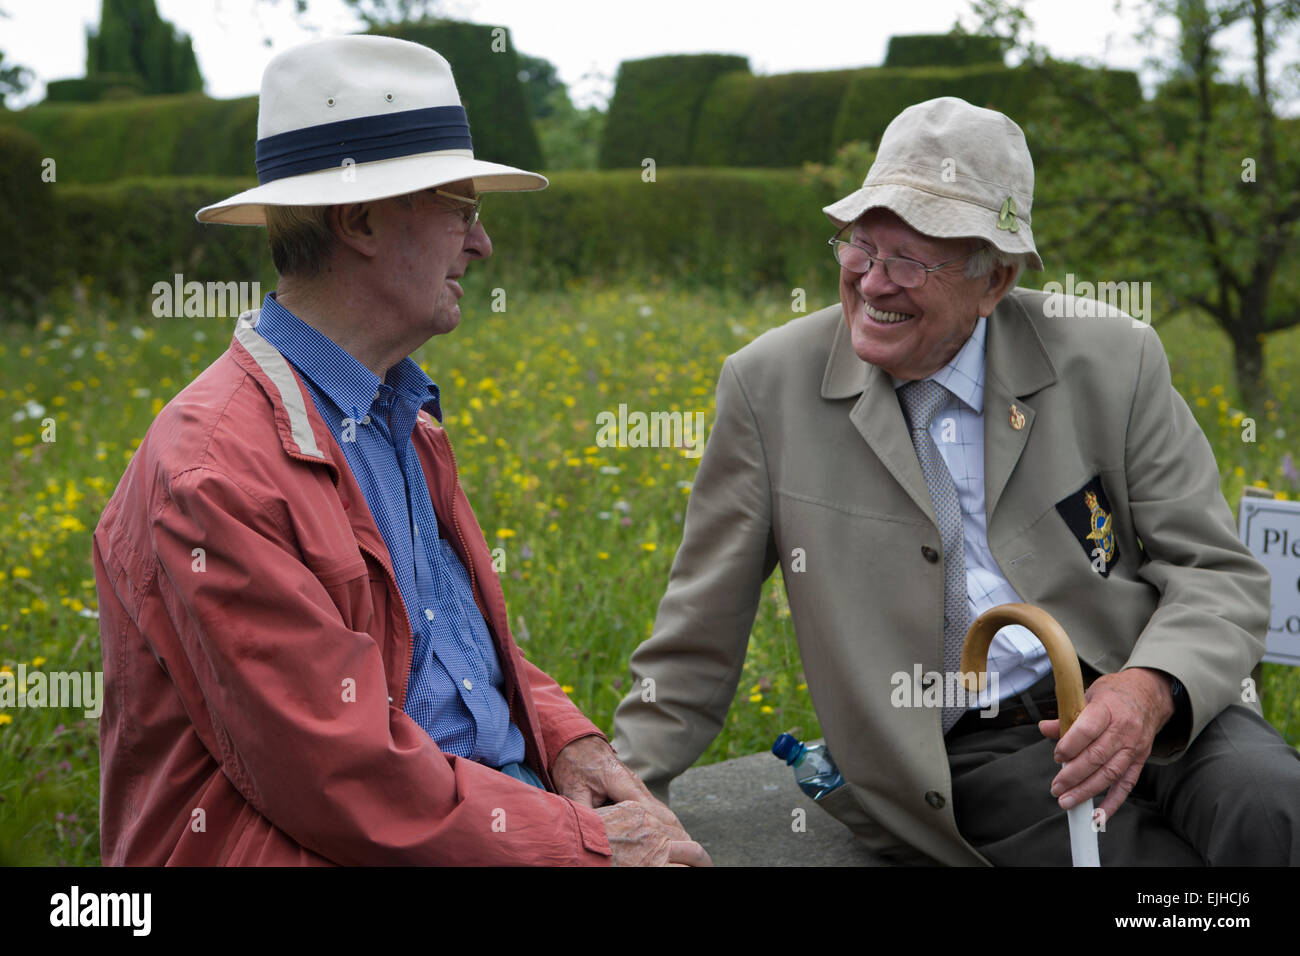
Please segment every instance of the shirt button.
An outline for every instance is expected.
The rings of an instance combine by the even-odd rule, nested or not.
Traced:
[[[427,620],[431,622],[435,619],[435,614],[432,609],[426,608],[424,613]]]
[[[936,550],[929,546],[923,546],[920,551],[927,562],[934,563],[939,562],[939,555]]]
[[[925,793],[925,799],[928,804],[935,809],[941,809],[946,805],[946,801],[943,795],[937,791],[932,790]]]
[[[473,687],[472,681],[468,678],[463,678],[462,683],[467,691],[472,691]]]
[[[371,424],[371,416],[367,414],[361,420],[361,424],[366,425]]]
[[[414,535],[417,537],[419,536],[419,529],[418,524],[413,524]]]

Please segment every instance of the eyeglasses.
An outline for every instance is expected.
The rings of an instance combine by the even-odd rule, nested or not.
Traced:
[[[970,257],[975,251],[930,267],[916,260],[896,257],[883,258],[875,256],[862,247],[849,241],[833,238],[827,242],[832,246],[835,259],[847,271],[863,274],[867,274],[876,262],[883,263],[889,280],[900,287],[912,289],[923,287],[929,274],[939,270],[948,265]]]
[[[467,230],[472,230],[479,220],[482,196],[472,198],[434,188],[430,190],[433,194],[445,198],[455,200],[469,207],[460,209],[461,216],[465,223]]]

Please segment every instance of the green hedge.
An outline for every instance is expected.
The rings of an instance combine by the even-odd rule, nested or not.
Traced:
[[[1003,65],[1003,42],[1002,38],[979,35],[949,33],[948,34],[893,35],[888,43],[884,67],[964,66],[993,64]]]
[[[42,181],[44,154],[37,140],[25,132],[0,125],[0,235],[6,236],[4,264],[0,269],[0,313],[21,312],[21,305],[47,290],[52,280],[45,265],[50,249],[32,240],[38,236],[49,236],[49,246],[58,247],[57,236],[58,219],[54,206],[55,184]]]
[[[762,77],[736,72],[717,77],[701,107],[694,140],[693,161],[695,165],[798,167],[804,162],[823,162],[832,152],[832,141],[841,103],[851,81],[861,70],[793,73]]]
[[[502,27],[454,21],[429,21],[415,24],[401,24],[377,28],[371,32],[426,45],[444,56],[451,66],[459,94],[468,116],[476,158],[531,169],[543,166],[542,153],[519,77],[521,67],[508,30]],[[505,30],[502,43],[493,35],[496,30]]]
[[[97,73],[78,78],[49,81],[46,86],[46,102],[96,102],[107,99],[133,98],[145,92],[143,79],[136,74],[124,73]]]
[[[0,124],[10,123],[34,135],[58,165],[59,182],[83,184],[105,183],[127,176],[255,176],[254,164],[257,114],[257,97],[218,100],[199,94],[178,94],[99,103],[42,104],[25,110],[0,115]]]
[[[684,285],[749,289],[770,285],[821,287],[834,283],[835,267],[823,243],[830,227],[819,209],[835,197],[809,177],[792,170],[661,169],[655,182],[643,182],[639,170],[556,172],[550,188],[542,192],[492,195],[484,205],[483,221],[494,242],[494,256],[471,267],[469,280],[481,290],[498,285],[557,288],[574,279],[646,278]],[[252,185],[251,179],[129,179],[101,186],[59,185],[27,192],[48,204],[34,215],[0,203],[0,214],[26,218],[23,266],[3,272],[17,306],[35,294],[78,284],[148,308],[152,285],[182,272],[187,282],[260,281],[267,292],[276,284],[263,229],[196,223],[196,209]],[[18,166],[24,178],[36,154],[30,148]]]
[[[16,245],[18,260],[0,273],[0,284],[6,291],[0,298],[0,311],[10,316],[26,314],[46,295],[78,286],[91,293],[102,293],[148,307],[150,290],[157,281],[172,282],[175,273],[183,273],[187,281],[260,281],[268,291],[275,281],[263,229],[198,224],[193,217],[198,208],[254,184],[247,179],[128,179],[105,185],[39,184],[39,172],[30,177],[42,187],[23,194],[10,193],[6,167],[4,200],[0,202],[0,225],[11,235],[9,219],[23,218],[23,242]],[[0,161],[8,168],[12,137],[24,135],[0,127]],[[14,201],[18,195],[29,195],[37,201],[20,208]],[[23,177],[27,179],[30,155],[22,163]]]
[[[20,111],[0,112],[0,125],[12,124],[32,134],[58,162],[60,182],[90,184],[142,176],[254,176],[258,105],[256,97],[219,100],[196,93],[96,103],[45,103]],[[501,53],[491,52],[492,27],[459,23],[440,23],[396,27],[387,33],[434,47],[450,61],[470,121],[476,157],[534,169],[542,165],[540,149],[518,79],[517,55],[511,46]]]
[[[706,54],[668,56],[622,62],[619,69],[600,148],[600,167],[605,168],[639,167],[645,157],[653,158],[658,166],[686,166],[692,163],[697,121],[702,105],[716,78],[729,72],[749,73],[748,58],[732,55]]]
[[[1030,68],[980,67],[861,70],[850,82],[835,124],[833,148],[855,140],[876,144],[888,123],[905,107],[940,96],[957,96],[977,106],[999,110],[1023,126],[1033,120],[1051,117],[1061,122],[1099,123],[1099,116],[1086,114],[1075,102],[1053,95],[1049,79]],[[1130,71],[1093,71],[1064,63],[1052,66],[1053,75],[1096,92],[1104,104],[1129,105],[1142,97],[1136,74]]]

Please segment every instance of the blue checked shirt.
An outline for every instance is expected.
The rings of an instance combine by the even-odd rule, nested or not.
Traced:
[[[442,537],[420,462],[410,438],[420,410],[426,408],[441,421],[440,390],[409,356],[382,380],[341,347],[278,304],[273,291],[266,296],[256,329],[303,375],[317,409],[340,445],[386,545],[413,631],[414,653],[404,711],[426,730],[442,751],[497,767],[524,759],[525,739],[510,719],[497,652],[484,619],[475,602],[468,573],[449,543]]]
[[[948,364],[928,377],[946,387],[955,396],[934,418],[929,431],[954,480],[962,513],[968,601],[971,620],[992,607],[1022,600],[1002,574],[988,546],[985,488],[983,407],[984,397],[986,318],[980,316],[972,334]],[[998,672],[1000,696],[1005,699],[1030,688],[1050,671],[1050,661],[1041,643],[1025,628],[1015,624],[998,630],[988,653],[989,673]],[[894,379],[895,389],[907,383]]]

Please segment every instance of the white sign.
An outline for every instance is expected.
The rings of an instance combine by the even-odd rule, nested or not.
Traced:
[[[1300,666],[1300,501],[1250,497],[1243,497],[1240,504],[1239,531],[1241,539],[1272,576],[1271,606],[1264,661]]]

